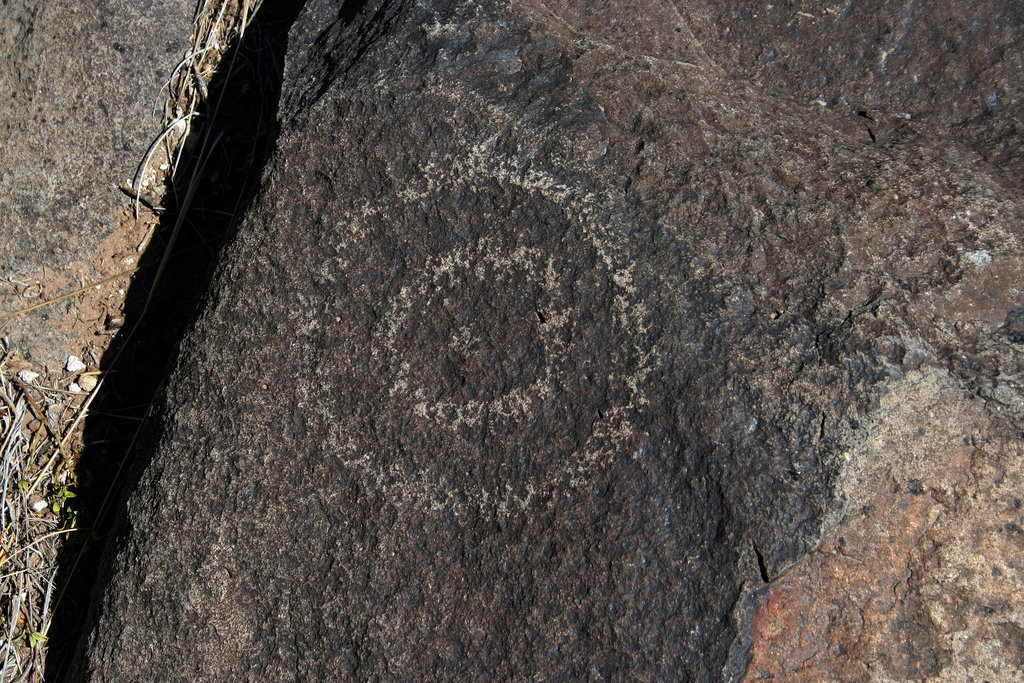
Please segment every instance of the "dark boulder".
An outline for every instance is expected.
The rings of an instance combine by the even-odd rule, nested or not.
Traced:
[[[226,253],[204,311],[186,339],[153,434],[155,442],[114,535],[79,673],[97,680],[576,678],[719,679],[745,670],[752,593],[816,548],[827,528],[843,518],[840,482],[847,462],[870,437],[882,398],[927,368],[954,385],[1020,403],[1019,385],[985,369],[1019,362],[1019,347],[1003,332],[1007,314],[1020,307],[1022,198],[998,179],[988,162],[949,138],[883,146],[864,135],[863,118],[763,88],[670,3],[528,2],[519,3],[371,2],[358,12],[324,1],[310,1],[293,29],[280,110],[282,133],[255,203]],[[1010,409],[994,417],[1010,430],[1020,417]]]
[[[77,0],[69,2],[33,2],[4,0],[0,13],[0,214],[0,312],[9,312],[33,303],[18,296],[22,285],[64,283],[70,285],[98,279],[89,262],[114,231],[120,218],[117,211],[129,201],[117,188],[133,175],[162,126],[166,80],[190,44],[193,3],[189,0]],[[34,316],[7,321],[4,331],[22,352],[36,349],[51,362],[74,348],[55,326]],[[47,296],[62,293],[47,288]]]
[[[831,3],[783,2],[685,3],[680,9],[711,56],[764,89],[859,117],[865,134],[882,146],[920,139],[932,145],[956,144],[991,164],[986,171],[1019,188],[1024,166],[1021,120],[1024,115],[1021,76],[1024,71],[1024,52],[1020,48],[1024,12],[1019,5],[992,0],[939,3],[899,2],[892,0],[862,0]]]

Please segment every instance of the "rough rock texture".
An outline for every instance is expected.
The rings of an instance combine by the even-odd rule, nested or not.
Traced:
[[[886,675],[970,672],[974,656],[1013,671],[1012,645],[1022,621],[1009,600],[990,605],[998,616],[959,613],[955,598],[969,605],[1021,580],[1018,546],[1006,546],[995,584],[943,584],[942,559],[969,553],[970,543],[917,552],[977,522],[965,485],[999,480],[1021,426],[1022,196],[969,142],[913,135],[885,145],[865,134],[864,118],[760,85],[700,16],[667,2],[371,2],[359,12],[318,0],[309,3],[293,30],[281,107],[282,134],[259,198],[226,255],[204,313],[184,343],[150,458],[120,520],[77,676],[99,680],[644,678],[703,680],[791,671],[788,623],[802,623],[801,591],[813,593],[820,659],[859,657],[865,667],[890,626],[911,631],[916,643],[957,643],[942,623],[998,634],[933,662],[887,664]],[[897,612],[861,615],[860,650],[835,650],[828,620],[878,598],[901,601]],[[869,557],[876,569],[842,576],[829,545],[794,567],[836,523],[860,562],[886,537],[892,556]],[[951,418],[913,450],[920,473],[892,452],[935,419],[928,410]],[[908,504],[899,539],[879,535],[870,516]],[[908,553],[925,578],[899,593]],[[1003,446],[959,445],[990,428]],[[951,595],[946,612],[921,613],[934,595]],[[820,671],[864,673],[859,664],[831,662]],[[951,506],[948,527],[937,528],[940,506]],[[991,505],[1006,506],[1003,489],[991,489]]]
[[[826,680],[929,680],[1014,681],[1024,672],[1024,544],[1022,500],[1024,493],[1024,458],[1019,437],[992,423],[981,401],[964,394],[945,373],[927,369],[910,372],[883,400],[870,436],[852,454],[844,489],[850,503],[849,515],[808,561],[772,585],[754,613],[755,646],[745,680],[821,681]]]
[[[14,294],[23,285],[39,283],[49,297],[61,293],[50,288],[55,280],[73,287],[78,279],[97,279],[89,263],[120,219],[116,211],[128,201],[116,187],[133,176],[149,146],[161,130],[165,81],[190,43],[192,0],[75,0],[70,2],[2,0],[0,15],[0,148],[0,312],[14,311],[34,303]],[[36,317],[7,322],[5,332],[22,352],[36,349],[44,356],[56,356],[66,345],[59,332]]]
[[[933,145],[959,144],[988,161],[999,178],[1019,188],[1024,170],[1024,93],[1021,76],[1024,71],[1024,51],[1021,46],[1024,11],[1019,4],[990,0],[936,3],[911,0],[838,0],[834,2],[791,1],[783,2],[682,3],[679,8],[692,23],[695,35],[713,57],[764,88],[861,116],[866,133],[883,145],[917,138]]]

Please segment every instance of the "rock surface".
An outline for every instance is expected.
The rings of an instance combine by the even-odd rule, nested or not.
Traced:
[[[871,435],[852,454],[844,491],[850,503],[848,516],[807,561],[772,585],[757,606],[752,620],[755,642],[745,680],[819,681],[824,680],[1018,680],[1024,669],[1024,615],[1019,598],[1024,592],[1024,545],[1022,501],[1024,461],[1019,435],[993,423],[981,401],[966,394],[944,373],[926,369],[912,372],[883,399]]]
[[[695,35],[714,57],[763,88],[860,116],[864,132],[882,145],[914,139],[933,145],[958,144],[990,163],[987,172],[1019,188],[1024,171],[1024,144],[1022,140],[1024,51],[1019,49],[1024,19],[1020,7],[997,0],[941,3],[865,0],[824,3],[799,0],[787,2],[683,3],[680,10],[692,23]]]
[[[193,3],[189,0],[77,0],[70,2],[32,2],[4,0],[0,14],[0,86],[0,207],[0,312],[14,311],[37,302],[19,296],[26,289],[32,290],[38,281],[41,298],[56,295],[87,281],[99,279],[90,263],[122,217],[117,213],[129,200],[116,188],[134,175],[147,150],[161,130],[166,80],[190,44]],[[22,353],[34,350],[51,362],[72,347],[56,328],[38,316],[7,321],[4,331]]]
[[[818,657],[823,673],[892,676],[980,671],[971,658],[1020,670],[1011,653],[1023,621],[1011,603],[989,597],[1021,583],[1020,544],[997,548],[992,534],[976,537],[1003,557],[991,583],[948,586],[941,564],[969,554],[972,543],[939,545],[977,521],[970,486],[999,483],[985,493],[1015,530],[1012,465],[1021,428],[1022,195],[992,163],[1003,150],[936,132],[881,143],[865,133],[864,118],[758,83],[729,39],[709,37],[717,18],[665,2],[369,3],[357,13],[326,0],[312,0],[293,27],[280,114],[282,132],[260,194],[226,255],[204,312],[183,345],[146,465],[119,522],[76,677],[97,680],[214,680],[315,678],[642,678],[697,680],[791,674]],[[990,636],[943,657],[873,665],[876,645],[951,648],[974,626]],[[948,417],[903,459],[894,454],[937,418]],[[991,601],[992,613],[963,615],[957,602]],[[813,643],[789,627],[807,615]],[[843,544],[862,569],[843,572]],[[904,584],[907,566],[920,568],[921,583]],[[909,641],[885,641],[891,628],[905,628]],[[900,520],[893,537],[876,526]]]

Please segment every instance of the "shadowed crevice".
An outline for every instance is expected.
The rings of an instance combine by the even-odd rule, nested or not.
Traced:
[[[278,134],[276,117],[288,31],[304,3],[264,0],[240,42],[227,52],[209,84],[209,95],[200,108],[182,160],[170,182],[155,235],[140,260],[140,270],[126,296],[123,325],[105,355],[102,370],[106,379],[85,424],[83,454],[78,466],[78,517],[82,531],[62,548],[56,585],[58,597],[50,631],[46,681],[75,680],[72,659],[79,639],[91,629],[90,598],[100,592],[100,567],[113,520],[149,459],[149,447],[162,427],[156,407],[182,336],[200,309],[224,244],[230,239],[246,206],[254,197],[262,168]],[[179,236],[163,269],[158,268],[183,207],[187,211]],[[191,203],[186,202],[190,181],[197,184]]]

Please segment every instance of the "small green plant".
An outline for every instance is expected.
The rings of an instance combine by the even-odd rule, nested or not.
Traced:
[[[76,497],[76,494],[70,490],[68,484],[63,484],[54,487],[51,492],[51,509],[54,514],[59,514],[66,504],[68,500]]]
[[[44,634],[37,631],[27,631],[25,634],[25,639],[29,648],[34,649],[39,645],[46,641],[46,637]]]

